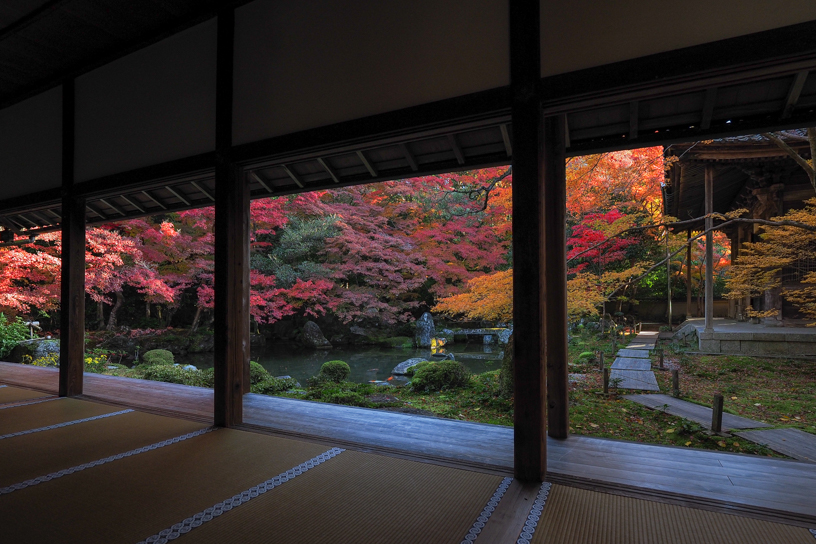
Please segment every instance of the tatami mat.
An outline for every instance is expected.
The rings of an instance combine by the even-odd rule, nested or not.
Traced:
[[[156,450],[129,457],[5,495],[0,497],[0,525],[4,541],[34,543],[76,543],[97,544],[135,543],[189,516],[326,451],[325,446],[226,429],[219,430]]]
[[[9,403],[20,402],[22,401],[47,397],[52,395],[27,389],[10,386],[0,387],[0,405]]]
[[[596,492],[570,487],[553,485],[531,542],[535,544],[555,543],[568,544],[814,544],[814,537],[807,529],[743,517]]]
[[[497,476],[351,451],[346,451],[330,461],[259,497],[254,499],[183,535],[177,542],[202,544],[333,543],[376,544],[386,543],[425,544],[457,544],[463,541],[503,478]]]
[[[20,436],[3,442],[0,448],[0,488],[35,478],[159,442],[204,428],[205,424],[138,412],[131,412],[122,415],[88,422],[77,426],[63,427],[42,432]]]
[[[66,398],[23,406],[15,406],[0,410],[0,435],[4,435],[87,418],[119,411],[123,408],[79,400]]]

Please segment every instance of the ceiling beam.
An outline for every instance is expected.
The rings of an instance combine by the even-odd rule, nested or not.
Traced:
[[[340,183],[340,178],[334,170],[328,163],[327,161],[320,157],[318,157],[317,160],[319,163],[330,176],[335,183]]]
[[[108,217],[103,213],[91,205],[90,203],[86,202],[86,209],[90,211],[94,214],[101,218],[103,220],[107,221]]]
[[[281,164],[281,166],[287,174],[295,183],[299,188],[304,188],[304,184],[300,179],[294,172],[293,170],[289,168],[286,164]]]
[[[787,96],[786,103],[780,116],[780,119],[785,119],[790,117],[799,99],[806,80],[809,73],[808,71],[801,71],[796,74],[792,82]]]
[[[169,186],[165,186],[165,189],[175,196],[180,200],[186,205],[188,206],[192,203],[189,201],[182,195],[171,187]]]
[[[710,127],[713,116],[713,112],[716,101],[717,91],[717,87],[706,89],[705,94],[700,126],[704,130],[710,129]]]
[[[138,210],[142,213],[146,213],[146,210],[136,203],[124,195],[120,195],[119,197]]]
[[[459,165],[465,165],[465,159],[462,151],[458,143],[454,134],[448,134],[447,137],[457,161]]]
[[[24,220],[27,223],[34,227],[38,227],[41,226],[37,224],[32,221],[26,217],[21,213],[16,215],[18,216],[17,217]]]
[[[215,202],[215,199],[210,193],[200,186],[194,181],[190,181],[191,185],[201,192],[203,194],[211,201]]]
[[[261,185],[269,193],[273,195],[275,191],[268,185],[266,181],[262,178],[254,171],[248,171],[249,176]]]
[[[632,101],[629,105],[629,135],[630,139],[635,139],[638,137],[638,133],[639,127],[638,128],[639,114],[639,101]]]
[[[401,143],[400,146],[404,156],[410,167],[414,172],[418,171],[418,165],[413,155],[408,147],[407,143]]]
[[[503,123],[499,125],[507,157],[512,157],[512,145],[510,139],[509,132],[506,124]],[[568,128],[567,131],[568,134]]]
[[[35,211],[28,212],[44,224],[40,226],[50,225],[54,222],[44,217]]]
[[[366,168],[371,176],[376,178],[378,175],[377,171],[362,151],[358,150],[356,153],[358,157]]]
[[[100,198],[99,201],[103,203],[112,209],[119,214],[123,216],[127,216],[127,214],[117,206],[106,200],[107,199]]]
[[[154,197],[147,191],[143,189],[142,194],[143,194],[149,199],[161,208],[165,210],[169,209],[168,208]]]

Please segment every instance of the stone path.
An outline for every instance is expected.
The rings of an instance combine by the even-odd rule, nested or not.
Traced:
[[[801,461],[816,463],[816,435],[792,428],[774,429],[740,432],[735,435],[765,446],[775,451]]]
[[[697,422],[705,427],[710,428],[712,420],[712,409],[708,407],[675,398],[662,394],[637,394],[623,396],[627,399],[652,409],[663,410],[667,413]],[[722,423],[723,430],[734,429],[753,429],[770,427],[770,425],[739,416],[729,414],[724,412]]]
[[[642,332],[625,348],[618,351],[617,357],[611,366],[610,383],[617,383],[617,389],[628,389],[654,391],[660,391],[654,374],[651,370],[651,362],[649,358],[649,351],[654,349],[659,334],[655,332]]]

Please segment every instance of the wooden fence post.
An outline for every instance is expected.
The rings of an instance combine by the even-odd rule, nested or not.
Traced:
[[[723,402],[723,396],[720,394],[715,394],[712,407],[712,421],[711,430],[718,433],[722,431]]]

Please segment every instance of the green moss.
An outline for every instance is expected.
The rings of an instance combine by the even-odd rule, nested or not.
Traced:
[[[164,349],[156,349],[145,352],[141,357],[142,363],[149,366],[160,365],[170,365],[174,364],[174,356],[172,352]]]
[[[144,368],[143,373],[144,379],[164,382],[203,387],[211,387],[213,383],[207,384],[207,374],[199,370],[185,369],[179,366],[165,365],[153,365]]]
[[[267,377],[256,383],[252,383],[251,388],[251,393],[266,394],[273,394],[294,389],[297,385],[297,381],[292,378],[278,378],[270,376],[267,372]]]
[[[346,362],[338,360],[331,361],[328,361],[323,364],[317,377],[318,381],[327,381],[337,383],[344,381],[350,375],[350,367]]]
[[[418,365],[420,368],[416,369],[410,385],[414,391],[440,391],[444,389],[452,389],[465,386],[470,382],[470,375],[466,368],[459,362],[447,360]]]
[[[394,337],[386,338],[381,342],[386,346],[396,348],[413,348],[413,342],[411,338],[403,336],[398,337]]]
[[[250,383],[253,385],[258,384],[267,379],[272,377],[262,365],[254,361],[250,361]]]

